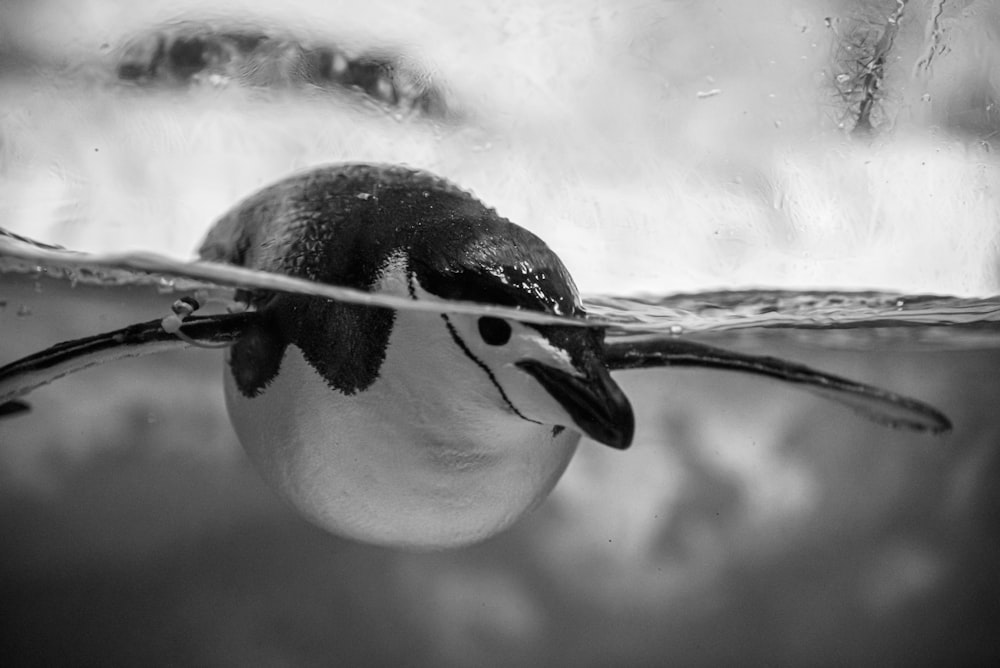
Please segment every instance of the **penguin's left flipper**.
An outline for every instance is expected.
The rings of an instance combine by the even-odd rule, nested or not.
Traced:
[[[102,334],[64,342],[0,367],[0,419],[24,413],[31,409],[21,398],[32,391],[64,376],[101,364],[119,359],[142,356],[193,345],[223,345],[236,341],[253,321],[256,314],[251,312],[187,317],[180,327],[183,337],[164,329],[162,319],[140,323]]]
[[[610,370],[619,370],[671,366],[699,367],[746,372],[764,376],[799,385],[810,392],[845,405],[875,422],[891,427],[938,434],[950,431],[952,424],[945,415],[933,407],[918,400],[813,369],[807,366],[773,357],[738,353],[700,343],[670,338],[645,336],[626,337],[607,340],[605,347],[605,363]]]

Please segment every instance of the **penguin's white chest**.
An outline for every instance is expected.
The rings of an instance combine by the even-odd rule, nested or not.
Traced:
[[[349,395],[332,388],[293,344],[287,347],[276,378],[253,399],[241,394],[227,368],[225,375],[227,405],[238,436],[257,467],[295,506],[317,524],[333,532],[368,542],[428,548],[456,546],[482,540],[506,528],[548,494],[573,455],[580,434],[527,420],[508,409],[494,381],[450,340],[438,314],[399,311],[378,377],[367,389]]]

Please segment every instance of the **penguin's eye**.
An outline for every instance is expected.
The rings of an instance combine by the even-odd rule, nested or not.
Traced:
[[[486,344],[493,346],[501,346],[505,344],[510,340],[512,333],[511,326],[505,321],[500,318],[485,316],[478,319],[478,329],[481,337]]]

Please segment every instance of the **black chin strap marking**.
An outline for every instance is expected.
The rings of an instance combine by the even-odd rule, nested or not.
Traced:
[[[489,367],[473,353],[462,339],[446,314],[442,313],[441,316],[453,340],[466,356],[482,369],[499,393],[501,397],[513,413],[525,420],[537,424],[543,424],[522,414],[513,404]],[[412,299],[417,300],[413,271],[407,271],[407,285],[409,293]]]
[[[445,323],[452,338],[458,347],[477,365],[484,371],[512,412],[524,420],[537,424],[543,424],[524,415],[513,405],[506,393],[496,379],[493,373],[485,363],[475,356],[462,339],[446,314],[440,314]]]

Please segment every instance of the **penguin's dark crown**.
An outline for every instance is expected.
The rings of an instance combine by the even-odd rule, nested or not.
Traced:
[[[321,168],[285,179],[242,201],[214,227],[200,250],[203,259],[226,262],[332,284],[370,290],[393,258],[404,256],[408,268],[426,291],[444,298],[476,301],[567,315],[582,315],[577,289],[565,266],[540,238],[489,209],[469,193],[433,174],[397,166],[350,164]]]

